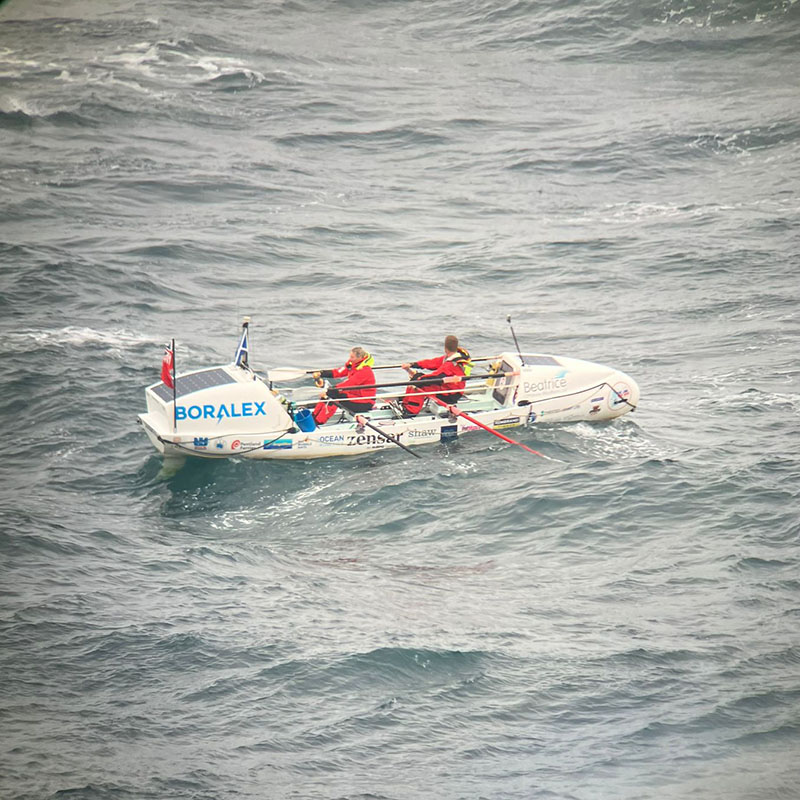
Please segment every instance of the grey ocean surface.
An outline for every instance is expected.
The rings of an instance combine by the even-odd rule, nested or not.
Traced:
[[[0,6],[0,427],[3,431],[0,550],[0,797],[87,800],[155,798],[493,798],[757,800],[800,797],[800,323],[800,4],[789,0],[575,0],[238,0],[226,3],[12,0]],[[478,432],[447,446],[315,462],[192,462],[170,479],[136,421],[147,385],[157,380],[164,341],[176,337],[180,370],[230,361],[242,314],[252,315],[254,366],[335,366],[357,342],[383,363],[435,355],[451,331],[476,355],[513,348],[506,313],[525,349],[599,361],[627,371],[643,390],[638,411],[610,424],[536,425],[511,434],[554,459],[549,462]]]

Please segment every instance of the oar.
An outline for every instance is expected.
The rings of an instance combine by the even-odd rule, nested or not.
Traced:
[[[316,372],[322,372],[322,369],[307,369],[292,367],[278,367],[267,370],[270,381],[289,381],[298,380],[308,375],[311,375]],[[393,364],[389,365],[372,366],[372,370],[391,369],[397,369],[402,368],[402,364]],[[495,360],[499,357],[497,356],[489,357],[478,357],[470,359],[473,362],[479,362]]]
[[[472,423],[503,440],[509,443],[519,446],[528,451],[550,461],[549,457],[529,447],[522,443],[502,434],[452,405],[446,403],[435,397],[436,402],[448,409],[450,413],[457,417],[461,416]]]
[[[379,428],[372,424],[361,414],[357,414],[355,417],[357,424],[364,425],[373,430],[383,438],[389,442],[396,445],[409,453],[415,457],[420,458],[421,456],[404,445],[395,438],[388,435]],[[341,404],[327,397],[326,402],[332,403],[342,410],[347,411]]]
[[[405,396],[405,392],[400,391],[396,392],[389,392],[376,395],[376,400],[381,401],[400,398]],[[465,395],[484,391],[487,387],[481,384],[466,387],[459,392]],[[425,396],[426,397],[441,394],[443,389],[434,387],[431,390],[415,392],[415,397]],[[298,407],[315,405],[318,400],[318,394],[312,399],[299,399],[293,404]],[[319,389],[312,387],[303,387],[307,389],[318,393]],[[523,401],[523,404],[528,401]]]
[[[289,367],[285,367],[283,368],[274,368],[268,370],[268,377],[270,382],[277,381],[294,381],[313,373],[314,372],[301,369]]]
[[[427,377],[411,381],[409,380],[404,381],[359,385],[357,389],[372,389],[387,388],[405,386],[421,386],[444,383],[443,378],[450,377],[458,377],[459,380],[474,380],[487,379],[518,375],[518,372],[509,372],[505,373],[499,372],[464,376],[443,376]]]
[[[470,360],[472,362],[480,362],[484,361],[497,360],[500,356],[489,356],[485,357],[471,357]],[[373,370],[380,369],[390,369],[401,368],[404,366],[401,364],[393,364],[391,365],[381,365],[372,367]]]

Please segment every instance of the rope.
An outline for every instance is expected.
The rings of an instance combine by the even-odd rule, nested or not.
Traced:
[[[260,445],[245,449],[240,449],[235,451],[235,455],[245,454],[263,449],[274,443],[284,436],[297,430],[293,425],[280,433],[275,438]],[[156,434],[157,439],[163,444],[183,450],[197,456],[197,450],[184,445],[178,442],[171,442]],[[207,451],[207,455],[212,457],[227,458],[232,454],[220,453],[216,453],[211,451]],[[211,437],[203,437],[211,441],[223,438],[231,434],[222,434],[222,435]],[[257,436],[260,434],[239,434]]]
[[[623,403],[629,406],[632,410],[636,410],[637,406],[631,403],[626,399],[609,384],[607,382],[603,382],[594,386],[569,393],[547,397],[536,400],[530,400],[526,402],[529,404],[547,402],[552,400],[564,398],[586,393],[590,393],[605,386],[609,388],[617,397]]]

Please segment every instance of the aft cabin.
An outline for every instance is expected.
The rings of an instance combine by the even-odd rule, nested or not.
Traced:
[[[243,446],[243,438],[249,439],[249,444],[266,441],[293,428],[294,422],[284,407],[263,381],[247,368],[231,365],[177,375],[174,390],[160,381],[146,389],[147,411],[140,419],[148,432],[169,431],[174,435],[167,437],[170,444],[176,440],[192,442],[192,452],[196,449],[193,438],[208,440],[202,446],[211,449],[235,450]]]

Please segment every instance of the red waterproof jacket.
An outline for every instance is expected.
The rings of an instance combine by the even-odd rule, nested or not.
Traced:
[[[464,357],[461,351],[448,355],[444,355],[434,358],[415,362],[410,366],[433,371],[426,375],[425,379],[439,376],[446,377],[457,376],[463,378],[466,374],[460,362],[464,362]],[[464,380],[456,382],[443,384],[448,390],[459,391],[465,388]],[[431,387],[426,387],[426,390],[430,391]]]
[[[369,355],[358,364],[353,364],[349,361],[342,367],[331,370],[322,371],[320,376],[333,378],[346,377],[343,381],[337,384],[335,388],[341,391],[350,399],[361,402],[370,401],[374,406],[375,398],[375,389],[362,389],[357,387],[376,384],[374,373],[371,367],[374,363],[373,357]]]

